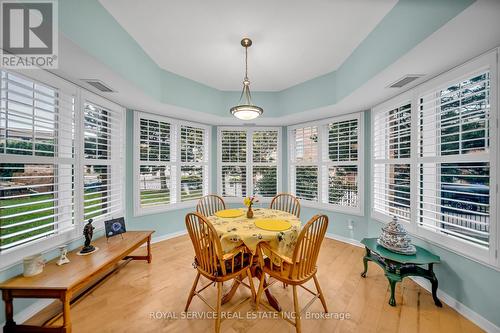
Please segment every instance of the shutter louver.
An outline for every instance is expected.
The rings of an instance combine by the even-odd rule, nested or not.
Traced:
[[[373,132],[374,141],[373,194],[373,206],[374,210],[382,214],[390,216],[396,216],[401,220],[409,223],[411,219],[410,185],[411,169],[409,162],[411,155],[410,151],[411,139],[411,104],[408,103],[396,108],[381,112],[375,113]]]
[[[298,128],[293,130],[294,148],[292,152],[292,156],[294,177],[292,181],[292,187],[296,196],[301,199],[311,201],[318,201],[318,179],[319,175],[318,160],[318,126],[307,126],[309,127]]]
[[[203,197],[203,183],[204,185],[203,176],[203,166],[189,165],[191,166],[181,166],[181,202],[197,199]]]
[[[295,195],[299,198],[305,200],[313,201],[317,201],[318,197],[318,167],[314,166],[295,166]]]
[[[206,129],[183,125],[180,130],[181,148],[181,168],[180,172],[181,180],[181,202],[197,199],[208,193],[207,185],[209,184],[204,180],[204,172],[208,163],[208,159],[205,155],[206,135]]]
[[[315,125],[310,127],[299,128],[294,130],[294,143],[295,141],[294,158],[295,162],[300,163],[311,163],[316,164],[318,160],[318,129]]]
[[[277,194],[278,182],[277,166],[278,158],[278,136],[279,134],[277,130],[260,130],[256,131],[253,131],[252,146],[253,165],[252,170],[252,175],[253,193],[263,197],[273,197]]]
[[[241,130],[221,130],[221,160],[222,164],[221,171],[221,188],[222,196],[229,197],[243,197],[247,195],[247,131]]]
[[[329,194],[323,198],[323,202],[336,206],[343,207],[359,207],[358,190],[358,135],[359,121],[357,118],[340,121],[332,122],[327,125],[328,135],[326,143],[326,152],[322,154],[322,158],[325,162],[326,166],[324,170],[328,174],[323,181],[323,186],[327,186],[327,190],[324,190]]]
[[[222,195],[226,197],[242,197],[246,196],[246,166],[222,166],[221,178],[222,184]]]
[[[156,166],[144,165],[140,165],[139,185],[140,205],[144,208],[154,206],[168,204],[170,203],[171,182],[170,167],[163,165]]]

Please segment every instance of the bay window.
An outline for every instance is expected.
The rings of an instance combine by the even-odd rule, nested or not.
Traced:
[[[431,80],[394,99],[374,108],[372,120],[373,142],[373,216],[384,221],[395,215],[408,224],[408,229],[416,235],[486,263],[498,265],[496,235],[497,230],[496,219],[497,196],[496,181],[498,175],[497,164],[497,69],[496,56],[494,52],[476,59]]]

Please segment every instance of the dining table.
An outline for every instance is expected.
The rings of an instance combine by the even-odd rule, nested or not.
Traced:
[[[261,242],[265,242],[269,244],[271,248],[279,254],[285,257],[291,258],[293,253],[296,242],[301,229],[301,220],[296,216],[284,211],[262,208],[253,208],[254,214],[252,218],[248,218],[246,214],[246,208],[241,208],[242,212],[241,216],[233,217],[222,217],[215,215],[209,216],[208,219],[212,224],[218,233],[221,243],[222,249],[224,254],[230,252],[239,246],[244,245],[255,255],[251,271],[252,275],[260,279],[263,273],[258,265],[258,260],[257,245]],[[289,227],[284,230],[267,230],[259,227],[259,220],[276,220],[289,222]],[[276,310],[281,312],[281,307],[278,302],[269,289],[265,289],[265,293],[269,303]],[[224,296],[222,300],[223,304],[231,300],[235,293],[238,287],[238,283],[234,281],[231,288]]]

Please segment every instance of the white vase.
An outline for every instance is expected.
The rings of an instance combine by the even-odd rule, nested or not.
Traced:
[[[32,256],[26,257],[23,260],[23,264],[24,268],[23,272],[23,276],[28,277],[36,275],[41,273],[43,270],[45,263],[45,262],[41,254],[37,254]]]

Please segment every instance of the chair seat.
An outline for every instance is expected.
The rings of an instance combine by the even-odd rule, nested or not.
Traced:
[[[252,256],[248,253],[244,253],[243,256],[243,264],[242,266],[241,259],[241,254],[236,255],[234,261],[234,272],[233,272],[232,268],[232,264],[231,260],[228,260],[224,261],[226,270],[226,275],[228,275],[234,273],[241,271],[245,269],[252,264],[251,260]],[[222,276],[223,274],[222,270],[219,264],[218,263],[218,267],[217,272],[218,276]],[[194,259],[196,265],[198,265],[198,261],[196,257]]]

